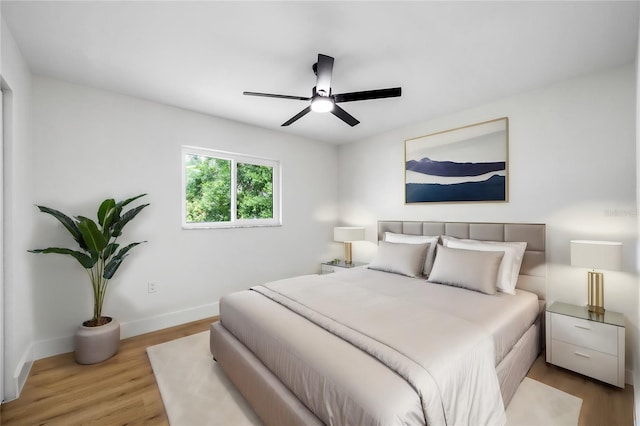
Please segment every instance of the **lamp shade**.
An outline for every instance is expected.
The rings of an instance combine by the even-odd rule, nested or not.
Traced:
[[[603,270],[622,270],[622,243],[618,242],[577,240],[571,240],[571,264],[572,266]]]
[[[365,227],[334,227],[334,241],[343,242],[347,242],[364,240],[365,234]]]

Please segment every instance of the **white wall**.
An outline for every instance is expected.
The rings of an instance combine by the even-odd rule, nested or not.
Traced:
[[[31,135],[31,75],[6,24],[1,22],[1,70],[8,110],[9,119],[5,121],[5,147],[3,168],[5,189],[4,212],[5,227],[4,232],[5,278],[4,313],[5,327],[4,389],[6,400],[17,398],[19,390],[17,377],[24,381],[33,357],[31,350],[34,332],[32,274],[31,270],[32,260],[25,255],[30,243],[33,227],[34,216],[32,209],[33,180],[31,162],[32,158]]]
[[[376,220],[422,220],[547,223],[548,299],[586,305],[586,271],[569,267],[569,240],[574,239],[601,239],[622,241],[624,245],[624,272],[606,272],[605,277],[605,307],[624,313],[627,318],[627,367],[632,368],[632,353],[638,349],[638,268],[636,260],[637,241],[635,109],[635,68],[630,66],[574,79],[378,136],[353,144],[341,146],[339,152],[340,222],[367,226],[367,243],[354,243],[354,259],[367,261],[375,254]],[[509,116],[509,177],[510,195],[508,203],[404,205],[404,140],[504,116]]]
[[[636,131],[636,212],[640,211],[640,173],[637,172],[640,170],[640,80],[640,27],[639,30],[635,67],[636,87],[636,108],[635,106]],[[640,329],[636,328],[636,345],[633,351],[634,375],[634,425],[640,424],[638,418],[640,414]],[[637,215],[638,227],[638,241],[636,245],[639,249],[636,255],[636,270],[640,271],[640,215]],[[637,302],[640,318],[640,293],[639,291]],[[637,283],[640,287],[640,278]]]
[[[148,240],[147,244],[135,248],[111,283],[103,314],[117,317],[123,324],[124,337],[216,314],[219,298],[227,293],[271,280],[318,271],[320,261],[326,259],[331,248],[327,244],[337,217],[337,147],[244,125],[180,109],[108,92],[75,85],[44,77],[34,77],[34,161],[29,165],[36,181],[34,201],[70,214],[94,215],[100,200],[110,196],[120,199],[145,192],[151,205],[127,226],[124,237],[128,241]],[[193,230],[181,230],[181,145],[192,145],[281,160],[283,227]],[[55,255],[27,255],[37,257],[34,267],[35,284],[38,289],[33,301],[36,318],[36,357],[71,350],[71,336],[78,325],[91,316],[90,290],[86,273],[73,259]],[[73,241],[53,218],[39,213],[32,247],[46,247],[52,245],[72,246]],[[157,284],[157,293],[147,294],[147,284],[150,280]]]

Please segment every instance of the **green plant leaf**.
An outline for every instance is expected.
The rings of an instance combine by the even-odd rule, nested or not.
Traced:
[[[112,235],[115,237],[119,237],[122,233],[122,230],[126,224],[136,217],[143,209],[150,204],[144,204],[127,211],[114,223],[113,231]]]
[[[104,271],[103,276],[106,279],[111,279],[117,270],[120,266],[124,258],[128,256],[128,252],[134,247],[138,245],[147,242],[146,241],[138,242],[132,243],[122,248],[107,264]]]
[[[119,246],[119,244],[117,243],[109,243],[105,248],[102,254],[102,257],[105,261],[115,253]]]
[[[148,195],[145,193],[136,196],[117,203],[116,206],[120,208],[120,210],[125,206],[134,201],[142,197]]]
[[[75,221],[63,213],[57,210],[43,206],[37,206],[42,213],[46,213],[56,218],[68,231],[79,245],[81,249],[86,250],[88,249],[83,239],[80,231],[77,226]]]
[[[91,258],[94,263],[97,262],[100,256],[100,253],[95,251],[90,251]]]
[[[125,255],[121,257],[115,257],[106,265],[104,270],[103,277],[106,279],[111,279],[122,263],[122,262],[127,255]]]
[[[116,211],[116,203],[114,199],[105,199],[101,204],[98,210],[97,216],[99,225],[104,229],[108,229],[115,215]]]
[[[137,242],[131,243],[121,249],[116,256],[116,257],[120,257],[128,253],[131,249],[140,244],[146,243],[148,241],[140,241],[142,242]]]
[[[107,246],[107,241],[102,233],[94,221],[85,217],[78,216],[79,220],[78,227],[87,246],[90,251],[100,252]]]
[[[127,199],[116,203],[116,209],[113,220],[111,224],[110,230],[114,230],[118,226],[119,234],[112,236],[117,237],[121,235],[122,227],[117,224],[121,221],[121,215],[123,207],[140,198],[148,194],[145,193]]]
[[[68,255],[74,257],[84,268],[89,269],[93,267],[97,261],[97,257],[95,258],[84,253],[77,251],[69,249],[64,248],[50,247],[52,248],[28,250],[32,253],[40,253],[47,254],[51,253]]]

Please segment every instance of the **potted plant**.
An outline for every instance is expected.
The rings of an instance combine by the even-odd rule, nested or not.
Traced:
[[[123,247],[117,242],[125,226],[150,204],[142,204],[123,213],[123,208],[146,194],[142,194],[116,203],[115,199],[106,199],[100,205],[97,212],[97,222],[84,216],[69,217],[60,211],[43,206],[37,206],[40,211],[56,218],[72,236],[79,246],[79,250],[55,247],[28,250],[33,253],[52,253],[68,255],[76,259],[88,273],[93,293],[93,318],[84,322],[75,334],[75,358],[79,364],[93,364],[109,358],[117,352],[120,339],[120,326],[117,320],[107,316],[102,316],[102,310],[108,284],[132,248],[146,241],[131,243]]]

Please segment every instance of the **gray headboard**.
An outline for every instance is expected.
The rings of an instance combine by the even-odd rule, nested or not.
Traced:
[[[528,242],[516,288],[536,293],[541,301],[546,299],[546,258],[545,254],[546,228],[545,224],[511,223],[483,223],[461,222],[403,221],[378,221],[378,240],[382,240],[385,232],[400,233],[404,234],[437,236],[444,235],[465,239],[471,239],[491,241],[522,242]]]

